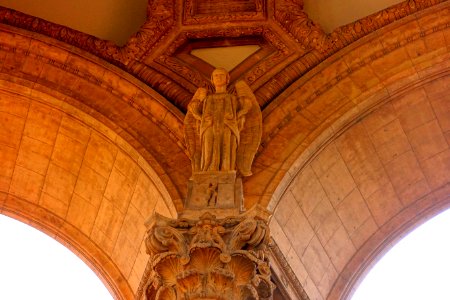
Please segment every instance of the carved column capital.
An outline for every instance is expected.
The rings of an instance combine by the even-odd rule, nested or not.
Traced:
[[[206,212],[198,220],[186,219],[171,219],[155,214],[147,223],[147,234],[146,243],[147,251],[150,256],[151,272],[145,288],[145,299],[168,300],[208,299],[225,300],[256,300],[271,299],[275,285],[270,281],[270,269],[268,259],[268,244],[270,240],[270,236],[268,223],[269,213],[259,205],[241,215],[220,219],[211,213]]]

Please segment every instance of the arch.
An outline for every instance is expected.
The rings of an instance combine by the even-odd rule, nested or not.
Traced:
[[[127,279],[123,276],[118,268],[113,264],[107,263],[109,259],[97,245],[83,235],[79,230],[69,223],[39,206],[19,198],[1,193],[0,196],[3,200],[0,209],[0,213],[27,224],[45,233],[62,244],[75,254],[94,271],[112,295],[114,299],[133,299],[133,292],[127,283]]]
[[[450,188],[447,184],[447,187],[443,187],[433,192],[435,197],[427,197],[423,198],[409,206],[408,208],[397,215],[384,225],[366,241],[364,245],[358,250],[348,263],[337,279],[327,299],[341,299],[345,300],[350,299],[353,293],[356,289],[361,281],[370,270],[372,266],[376,264],[386,252],[390,250],[400,240],[410,232],[435,216],[444,211],[450,208]]]
[[[244,181],[247,208],[257,203],[273,208],[296,171],[315,154],[317,150],[329,141],[330,137],[338,135],[353,122],[373,110],[376,106],[401,93],[434,78],[438,78],[448,73],[448,45],[447,28],[450,17],[449,2],[445,2],[400,20],[370,34],[333,55],[290,86],[287,90],[275,99],[263,112],[263,129],[262,146],[254,162],[253,175]]]
[[[253,202],[268,203],[268,208],[276,214],[271,223],[272,235],[295,276],[312,299],[346,299],[360,276],[382,249],[422,219],[413,217],[416,212],[424,218],[448,206],[449,184],[445,169],[450,168],[447,154],[435,157],[437,167],[433,169],[430,162],[423,173],[423,181],[411,182],[413,189],[409,197],[403,193],[401,201],[397,190],[370,195],[374,169],[383,164],[372,159],[377,152],[366,147],[376,148],[362,123],[370,119],[373,125],[397,113],[391,103],[402,101],[418,104],[420,108],[410,119],[404,117],[405,126],[418,126],[414,137],[398,137],[399,145],[410,138],[418,152],[415,165],[420,167],[427,152],[423,147],[430,141],[424,142],[417,132],[423,130],[422,138],[438,135],[439,145],[449,144],[448,120],[449,114],[444,99],[448,102],[449,75],[448,58],[448,35],[449,11],[448,2],[390,25],[360,40],[332,56],[294,84],[264,111],[264,123],[263,148],[255,162],[257,179],[250,178],[245,186],[252,194],[248,206]],[[335,204],[323,200],[333,194],[338,197],[353,197],[343,214],[337,214]],[[372,206],[376,203],[375,198],[381,199],[384,204],[392,200],[386,211],[377,210],[377,217],[366,218],[368,210],[372,216],[373,207],[368,207],[366,196],[371,196]],[[352,216],[350,212],[359,203],[366,207],[360,215],[365,219],[355,222],[340,220]],[[339,161],[331,175],[337,182],[321,182],[315,172],[332,172],[328,168]],[[427,130],[420,119],[412,120],[422,113],[434,116],[433,122]],[[352,154],[349,150],[345,159],[336,145],[346,140],[347,145],[340,148],[357,149]],[[399,120],[389,131],[406,131]],[[401,220],[401,216],[405,217],[403,227],[393,228],[393,224]],[[429,201],[442,203],[433,209]],[[346,189],[358,192],[340,195]],[[384,222],[392,222],[390,227]],[[407,216],[409,210],[414,212]]]
[[[432,158],[417,131],[409,145],[418,149],[404,156],[403,166],[420,166],[410,173],[418,176],[409,182],[415,188],[409,195],[394,168],[384,170],[381,183],[372,183],[374,178],[366,178],[369,184],[358,176],[376,173],[390,158],[370,160],[377,147],[371,139],[364,123],[378,113],[380,119],[371,123],[382,122],[388,106],[394,102],[423,96],[428,101],[417,101],[426,112],[433,111],[435,117],[418,126],[415,120],[405,121],[406,126],[414,124],[425,133],[438,137],[437,148],[449,143],[448,123],[448,111],[442,103],[440,110],[433,110],[431,100],[448,94],[449,1],[405,18],[369,35],[332,56],[292,85],[264,110],[264,130],[262,146],[255,160],[253,176],[244,181],[247,208],[258,202],[276,212],[271,225],[277,243],[311,298],[341,297],[354,282],[344,274],[355,272],[366,265],[350,268],[354,259],[379,231],[407,209],[423,209],[422,203],[448,195],[446,173],[434,177],[430,169],[443,170],[437,162],[449,163],[447,154],[433,153]],[[91,246],[76,250],[88,257],[98,255],[102,260],[93,264],[104,270],[104,278],[112,278],[110,283],[125,299],[137,290],[146,264],[146,257],[142,241],[145,232],[144,219],[154,210],[173,217],[181,208],[191,167],[184,148],[182,128],[183,115],[159,95],[126,73],[91,55],[48,38],[0,24],[0,94],[6,102],[0,113],[10,123],[0,129],[7,133],[3,135],[0,184],[2,210],[19,215],[25,205],[34,205],[31,211],[45,211],[35,223],[56,222],[63,227],[55,227],[55,234],[70,224],[75,227],[66,240],[72,243],[86,239]],[[104,178],[104,191],[95,197],[74,192],[85,161],[90,163],[91,175]],[[58,143],[70,142],[81,143],[83,149],[101,149],[105,159],[96,160],[91,153],[86,156],[86,151],[75,167],[56,151]],[[133,187],[124,203],[117,197],[122,190],[114,190],[108,183],[122,180]],[[93,206],[91,221],[79,220],[70,208],[73,203],[80,209]],[[38,156],[47,165],[27,165],[27,161],[19,159],[21,151]],[[383,196],[390,196],[389,209],[384,212],[377,208],[375,199],[387,200]],[[361,215],[368,218],[352,220],[354,205],[364,207]],[[408,131],[398,116],[392,130]],[[35,142],[41,146],[38,153],[29,150],[25,144]],[[344,181],[342,185],[320,180],[324,176]],[[424,167],[424,157],[436,160]],[[337,213],[337,206],[344,201],[348,204]],[[114,246],[121,241],[127,246],[120,249]],[[405,141],[403,137],[391,137],[393,141]],[[301,231],[293,230],[293,225],[301,224]],[[341,145],[361,142],[352,148]],[[397,236],[393,233],[380,239],[389,239]],[[82,139],[85,131],[89,131],[89,139]],[[22,137],[28,134],[35,134],[27,141]],[[59,132],[64,121],[66,133]],[[52,186],[50,181],[65,178]],[[66,136],[66,140],[57,140],[60,134]],[[323,231],[319,225],[332,226]],[[354,148],[357,152],[341,152]],[[315,209],[315,219],[309,218]],[[362,251],[361,256],[372,255]],[[384,183],[390,187],[383,191]]]
[[[450,161],[449,92],[450,76],[443,71],[440,76],[413,85],[401,93],[391,97],[384,104],[377,106],[375,110],[359,119],[337,135],[331,135],[325,144],[308,160],[293,166],[291,178],[275,210],[271,228],[275,240],[306,290],[310,298],[325,299],[347,299],[359,277],[381,252],[409,229],[450,205]]]
[[[58,99],[61,103],[57,104],[63,109],[74,107],[104,124],[104,131],[119,136],[138,152],[150,165],[164,185],[177,210],[181,210],[187,179],[190,173],[190,162],[185,152],[182,124],[183,116],[175,107],[153,90],[124,71],[86,52],[44,36],[1,24],[0,29],[0,71],[1,87],[6,90],[11,85],[24,96],[39,96]]]
[[[154,212],[172,217],[176,216],[176,210],[166,189],[159,176],[133,147],[113,131],[98,120],[64,101],[60,100],[63,96],[57,93],[47,93],[5,80],[0,79],[0,178],[0,212],[30,224],[54,237],[76,253],[96,271],[117,299],[131,299],[137,291],[148,260],[145,250],[144,239],[146,231],[145,220]]]

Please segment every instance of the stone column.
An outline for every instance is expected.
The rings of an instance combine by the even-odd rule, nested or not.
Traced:
[[[218,68],[214,71],[211,77],[216,92],[211,94],[204,88],[198,88],[189,105],[184,124],[187,149],[192,163],[192,175],[188,183],[188,191],[183,210],[177,219],[170,219],[156,214],[147,223],[146,249],[149,255],[148,276],[143,290],[146,300],[259,300],[272,299],[274,285],[271,281],[271,274],[268,259],[268,245],[270,238],[268,223],[269,211],[257,205],[247,212],[243,211],[243,199],[242,177],[251,175],[250,168],[260,142],[262,130],[262,117],[258,102],[250,87],[244,81],[238,81],[235,85],[235,92],[228,92],[227,87],[230,78],[227,70]]]

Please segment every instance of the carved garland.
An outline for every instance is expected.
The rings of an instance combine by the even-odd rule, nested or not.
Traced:
[[[124,63],[127,64],[134,60],[140,60],[144,54],[151,50],[154,45],[171,29],[175,21],[175,0],[152,0],[147,7],[147,20],[137,33],[131,37],[125,46],[122,51],[124,54]]]
[[[314,23],[303,10],[303,0],[277,0],[275,3],[275,12],[274,16],[279,25],[287,31],[297,42],[301,44],[306,51],[314,49],[324,52],[327,48],[327,42],[326,35],[319,25]]]

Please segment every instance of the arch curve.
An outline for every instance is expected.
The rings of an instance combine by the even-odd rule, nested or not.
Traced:
[[[132,299],[137,290],[148,259],[143,241],[146,233],[145,221],[154,211],[172,218],[177,214],[169,193],[159,176],[138,151],[112,130],[90,115],[62,100],[58,92],[48,93],[1,78],[0,83],[0,196],[0,212],[30,224],[50,234],[75,252],[97,272],[117,299]]]
[[[450,76],[444,71],[430,81],[424,81],[387,100],[370,113],[354,122],[338,135],[334,135],[312,156],[301,165],[293,166],[292,177],[286,184],[286,188],[275,208],[271,226],[274,238],[290,264],[296,267],[296,275],[307,291],[309,296],[321,299],[347,299],[354,285],[370,264],[397,239],[407,231],[427,218],[450,206],[450,128],[448,124],[450,110],[448,109]]]
[[[181,210],[185,191],[185,186],[190,169],[190,163],[185,151],[182,127],[183,114],[159,94],[124,71],[90,54],[47,37],[1,24],[0,29],[0,70],[1,88],[8,90],[10,84],[24,96],[55,98],[60,101],[59,108],[73,107],[103,123],[105,131],[119,136],[134,148],[151,166],[165,186],[177,210]]]
[[[263,129],[262,146],[254,161],[253,175],[244,182],[247,208],[256,203],[273,207],[286,185],[286,178],[294,177],[292,165],[304,164],[317,151],[312,148],[320,148],[332,135],[338,135],[355,121],[361,118],[382,103],[428,81],[445,76],[449,73],[448,60],[448,40],[446,33],[449,22],[449,3],[445,2],[391,24],[364,37],[333,55],[295,82],[272,102],[263,112]]]
[[[25,200],[7,194],[1,193],[0,196],[3,200],[0,209],[0,213],[29,225],[45,233],[62,244],[75,254],[94,271],[112,295],[114,299],[132,299],[134,294],[126,279],[115,264],[107,263],[109,259],[105,254],[97,245],[87,238],[76,228],[71,224],[46,210]]]
[[[394,217],[369,238],[365,243],[355,254],[348,263],[337,279],[327,299],[337,299],[350,300],[353,293],[361,281],[370,270],[372,266],[376,264],[386,252],[390,250],[400,240],[410,232],[435,216],[444,211],[450,208],[450,186],[446,186],[438,189],[411,205],[406,209]]]

